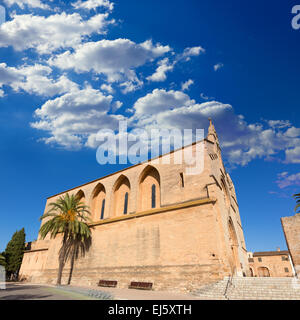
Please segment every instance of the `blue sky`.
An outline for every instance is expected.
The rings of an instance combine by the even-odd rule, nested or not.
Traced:
[[[299,114],[300,30],[293,30],[291,9],[297,1],[239,1],[235,0],[187,1],[130,0],[124,1],[93,0],[77,1],[6,0],[1,3],[6,9],[6,22],[0,25],[0,136],[1,200],[0,251],[4,250],[13,233],[24,226],[28,242],[36,238],[40,223],[38,219],[43,212],[47,197],[121,169],[120,165],[100,166],[96,160],[96,134],[102,127],[116,130],[119,119],[128,120],[131,129],[140,127],[179,128],[207,128],[207,118],[212,117],[222,145],[223,157],[236,188],[247,248],[252,251],[273,250],[277,247],[286,248],[279,217],[292,215],[295,204],[291,194],[300,191],[300,119]]]

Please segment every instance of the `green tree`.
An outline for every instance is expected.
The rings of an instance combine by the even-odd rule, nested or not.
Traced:
[[[17,278],[21,266],[25,248],[25,232],[23,227],[21,230],[17,231],[13,234],[12,238],[8,243],[4,253],[6,264],[6,270],[8,277],[12,278],[13,277]]]
[[[293,195],[293,196],[296,200],[296,205],[295,209],[294,209],[296,213],[299,213],[300,213],[300,208],[299,210],[300,206],[300,193],[296,194]],[[298,209],[298,212],[297,211]]]
[[[67,194],[61,197],[55,202],[49,204],[50,209],[44,215],[40,217],[40,220],[46,219],[47,221],[41,226],[40,231],[41,238],[44,239],[50,233],[51,238],[55,238],[58,234],[62,234],[62,245],[59,254],[59,265],[57,281],[57,285],[61,285],[62,273],[65,264],[69,257],[71,260],[71,269],[68,284],[70,283],[71,275],[73,269],[74,261],[80,252],[84,255],[91,245],[91,231],[88,225],[90,212],[87,207],[78,197],[71,195]]]

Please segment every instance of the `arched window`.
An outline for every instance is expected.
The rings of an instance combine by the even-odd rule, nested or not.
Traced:
[[[104,185],[100,183],[98,183],[96,187],[94,189],[92,193],[90,206],[92,215],[92,219],[95,221],[98,221],[100,217],[101,221],[104,217],[105,209],[105,201],[106,193]]]
[[[85,203],[85,195],[83,191],[81,190],[79,190],[75,196],[77,199],[78,200],[81,202]]]
[[[127,177],[123,175],[121,175],[117,180],[113,188],[112,197],[112,201],[111,212],[110,217],[119,216],[123,214],[127,214],[130,210],[130,183]]]
[[[151,192],[152,191],[151,199],[152,201],[152,208],[155,208],[156,206],[156,186],[154,183],[152,186]]]
[[[139,179],[139,188],[138,199],[137,210],[140,212],[149,210],[155,208],[159,208],[161,200],[160,199],[160,176],[158,170],[152,166],[148,165],[141,173]]]
[[[128,192],[126,192],[124,199],[124,214],[127,214],[128,208]]]
[[[101,212],[101,216],[100,219],[103,220],[104,218],[105,203],[105,199],[103,199],[102,204]]]

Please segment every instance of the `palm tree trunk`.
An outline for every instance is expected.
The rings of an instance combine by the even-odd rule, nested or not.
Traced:
[[[70,271],[69,275],[68,284],[69,285],[71,284],[72,276],[74,267],[75,257],[75,248],[72,254],[71,260]]]
[[[57,285],[61,285],[62,273],[65,262],[66,244],[67,236],[67,232],[64,232],[63,242],[60,254],[59,255],[59,265],[57,281]]]

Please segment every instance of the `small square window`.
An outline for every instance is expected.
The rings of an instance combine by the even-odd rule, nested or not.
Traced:
[[[284,256],[282,256],[282,261],[288,261],[288,257]]]
[[[258,258],[258,261],[261,262],[262,262],[262,258]]]
[[[288,273],[289,271],[289,269],[288,268],[284,268],[285,272]]]

